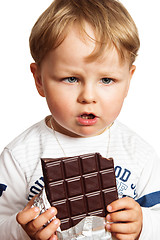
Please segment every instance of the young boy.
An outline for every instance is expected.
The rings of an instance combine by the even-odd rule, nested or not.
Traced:
[[[106,207],[109,213],[106,217],[107,222],[106,229],[111,232],[113,237],[120,240],[130,240],[134,239],[149,240],[158,240],[160,235],[160,162],[152,148],[133,132],[115,119],[120,113],[124,100],[127,95],[131,79],[135,70],[134,62],[139,48],[139,40],[136,26],[126,9],[117,0],[55,0],[51,5],[40,17],[32,29],[30,40],[30,47],[32,56],[35,62],[31,64],[31,68],[39,94],[46,99],[51,115],[28,129],[8,145],[1,154],[0,163],[0,228],[1,232],[0,239],[7,240],[37,239],[50,240],[57,239],[56,230],[60,224],[59,219],[55,219],[47,227],[42,228],[46,222],[56,215],[57,211],[53,206],[35,219],[39,212],[39,207],[31,208],[34,196],[38,194],[44,186],[40,158],[73,156],[87,153],[100,152],[103,157],[113,157],[114,161],[119,199]]]

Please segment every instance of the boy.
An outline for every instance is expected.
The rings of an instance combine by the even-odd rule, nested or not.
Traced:
[[[56,214],[57,210],[53,206],[41,215],[35,218],[39,213],[38,207],[32,208],[34,196],[40,192],[43,186],[43,181],[40,158],[47,157],[58,157],[71,156],[94,152],[100,152],[103,157],[113,157],[115,166],[119,199],[106,207],[108,211],[106,229],[111,232],[113,237],[124,240],[139,239],[144,240],[159,239],[160,229],[159,225],[160,219],[160,180],[159,176],[160,162],[152,148],[133,132],[116,120],[120,112],[124,100],[127,95],[131,79],[135,70],[133,63],[139,48],[139,40],[136,26],[126,9],[117,0],[55,0],[51,5],[40,17],[34,26],[30,38],[30,47],[32,56],[36,63],[31,63],[31,68],[39,94],[46,99],[51,115],[27,130],[6,147],[1,155],[0,164],[0,173],[1,193],[0,202],[1,206],[0,213],[0,219],[1,239],[57,239],[55,232],[61,222],[57,219],[53,220],[46,228],[41,227]],[[17,186],[12,186],[12,181],[17,182]]]

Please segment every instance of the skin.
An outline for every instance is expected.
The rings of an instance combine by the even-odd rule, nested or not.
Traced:
[[[140,205],[135,201],[131,198],[127,197],[120,199],[113,202],[109,205],[108,204],[107,209],[109,213],[106,218],[107,221],[106,228],[109,231],[113,233],[111,234],[117,238],[115,239],[124,240],[138,240],[141,232],[142,226],[142,211]]]
[[[22,211],[18,213],[16,218],[18,223],[21,225],[24,230],[32,240],[55,240],[57,239],[57,235],[56,237],[55,233],[57,229],[60,225],[60,220],[56,218],[56,219],[51,222],[47,227],[43,228],[43,225],[49,220],[57,214],[57,212],[56,208],[52,207],[49,209],[44,213],[39,216],[38,215],[40,211],[38,207],[31,208],[31,207],[33,204],[35,196],[27,205]]]
[[[55,130],[67,135],[77,137],[88,137],[99,134],[116,119],[120,112],[124,100],[127,95],[131,78],[135,70],[135,66],[129,67],[128,61],[124,61],[123,65],[120,61],[119,56],[115,48],[108,49],[101,58],[91,62],[86,62],[86,58],[94,49],[95,43],[86,37],[85,41],[81,36],[76,25],[70,31],[67,37],[59,47],[49,53],[42,62],[41,67],[38,67],[35,63],[31,64],[31,70],[34,76],[37,89],[40,95],[46,98],[48,105],[53,117],[53,125]],[[85,113],[93,113],[97,118],[97,122],[93,125],[90,124],[86,125],[81,123],[79,117]],[[87,24],[86,29],[88,34],[94,39],[94,33],[91,28]]]
[[[74,25],[65,39],[57,48],[49,52],[43,60],[40,66],[35,63],[31,63],[31,71],[34,77],[36,86],[39,93],[42,97],[45,97],[52,116],[52,123],[56,131],[74,137],[89,137],[97,135],[103,132],[106,128],[112,124],[119,114],[121,110],[124,100],[127,95],[131,79],[135,70],[135,66],[130,64],[128,60],[122,62],[119,57],[118,53],[114,47],[109,49],[100,57],[93,61],[87,62],[86,57],[91,54],[95,46],[95,42],[89,38],[85,38],[81,36],[78,26]],[[107,208],[109,214],[106,218],[107,222],[106,229],[111,232],[117,239],[130,240],[139,238],[142,226],[142,212],[140,206],[132,199],[127,197],[118,200],[110,204]],[[37,208],[29,208],[32,204],[32,199],[24,210],[17,215],[17,221],[21,224],[23,228],[32,239],[56,239],[55,232],[60,223],[59,220],[56,226],[56,220],[52,221],[45,229],[40,229],[44,223],[56,214],[56,209],[52,208],[34,220],[38,212]],[[85,29],[88,35],[93,39],[95,38],[93,29],[86,23]],[[89,114],[95,115],[93,119],[90,119]],[[49,121],[47,126],[51,127]]]

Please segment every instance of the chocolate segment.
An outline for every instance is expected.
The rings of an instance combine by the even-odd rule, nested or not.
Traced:
[[[103,158],[98,152],[93,154],[88,154],[72,157],[50,159],[52,158],[41,159],[44,178],[45,186],[46,193],[48,200],[52,206],[56,207],[58,212],[57,216],[61,221],[61,229],[65,230],[75,225],[82,220],[85,216],[90,215],[106,217],[107,213],[106,206],[118,198],[114,168],[113,159],[109,159]]]

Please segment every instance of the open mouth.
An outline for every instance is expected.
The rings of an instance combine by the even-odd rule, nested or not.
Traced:
[[[98,120],[98,117],[95,115],[91,113],[90,114],[84,113],[85,114],[81,114],[77,119],[78,123],[83,126],[92,126],[96,124]]]
[[[95,117],[95,115],[93,114],[82,114],[80,117],[83,119],[94,119]]]

